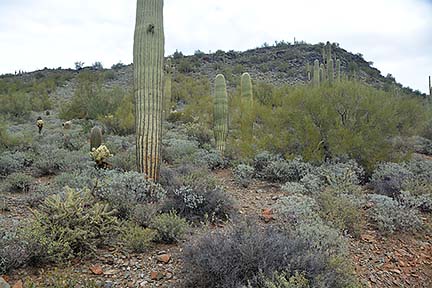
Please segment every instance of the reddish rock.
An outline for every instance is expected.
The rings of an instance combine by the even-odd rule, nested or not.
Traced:
[[[262,210],[262,218],[263,218],[265,222],[268,222],[274,219],[272,211],[270,208],[266,208]]]
[[[5,275],[1,275],[0,277],[3,278],[4,281],[9,282],[10,279],[9,276]]]
[[[96,275],[102,275],[104,273],[102,268],[99,264],[95,264],[97,265],[94,265],[89,268],[92,273]]]
[[[19,281],[15,283],[12,287],[13,288],[23,288],[23,284],[21,280],[19,280]]]
[[[165,263],[165,264],[169,263],[169,262],[171,259],[171,255],[167,254],[161,254],[163,255],[158,255],[157,258],[158,261],[161,262]]]
[[[150,275],[151,280],[159,281],[160,280],[164,277],[164,274],[160,272],[154,271],[152,271]]]

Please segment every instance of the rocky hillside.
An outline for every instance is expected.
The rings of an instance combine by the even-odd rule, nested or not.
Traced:
[[[175,52],[171,57],[175,72],[198,77],[203,76],[212,79],[219,73],[223,73],[227,79],[228,85],[232,86],[237,84],[240,75],[245,71],[249,72],[255,81],[260,81],[276,85],[288,84],[290,85],[307,83],[306,64],[312,64],[317,58],[322,64],[323,60],[322,50],[325,44],[321,43],[314,45],[302,43],[291,44],[283,42],[279,42],[274,45],[248,50],[243,52],[231,51],[226,52],[219,50],[211,54],[207,54],[198,50],[194,55],[185,56],[180,52]],[[340,47],[337,43],[332,43],[332,58],[341,60],[341,66],[342,74],[350,78],[355,77],[371,85],[387,90],[396,88],[410,94],[425,97],[426,95],[397,83],[391,75],[384,77],[378,69],[372,67],[373,63],[365,60],[361,54],[353,54]],[[110,69],[98,70],[91,67],[86,67],[78,71],[70,69],[48,69],[17,75],[11,74],[0,76],[0,79],[18,79],[26,82],[54,74],[66,75],[68,80],[66,84],[57,91],[58,96],[68,98],[74,86],[76,73],[87,71],[101,72],[105,73],[105,86],[132,87],[133,69],[132,64],[128,65],[116,64]]]

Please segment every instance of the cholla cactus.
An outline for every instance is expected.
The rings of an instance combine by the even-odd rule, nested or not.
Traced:
[[[97,148],[93,148],[91,152],[90,151],[90,155],[99,167],[101,167],[105,166],[106,160],[107,159],[113,156],[113,154],[111,154],[109,150],[105,145],[102,145]]]
[[[41,117],[38,117],[38,118],[36,122],[36,126],[37,124],[39,134],[41,134],[41,132],[43,128],[44,122]]]

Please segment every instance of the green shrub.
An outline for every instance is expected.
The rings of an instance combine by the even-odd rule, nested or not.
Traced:
[[[362,226],[364,222],[363,217],[362,210],[358,207],[347,197],[343,194],[339,194],[335,191],[331,189],[328,189],[319,195],[319,200],[318,202],[320,206],[319,214],[322,219],[330,223],[332,227],[334,227],[344,232],[347,232],[356,237],[360,236]]]
[[[189,225],[187,221],[179,216],[174,212],[166,213],[157,216],[152,220],[151,227],[157,231],[156,240],[163,243],[175,243],[179,241],[184,237]]]
[[[135,172],[106,171],[102,174],[94,194],[101,199],[107,201],[113,208],[117,210],[118,216],[122,218],[129,218],[136,204],[151,202],[160,200],[165,197],[166,191],[158,184],[156,184],[152,181],[146,180],[141,173]]]
[[[376,193],[392,197],[397,197],[403,187],[404,182],[409,180],[413,178],[414,174],[406,168],[403,164],[393,163],[382,163],[377,167],[373,173],[371,178],[370,185]]]
[[[152,242],[156,236],[156,231],[147,228],[143,228],[132,223],[130,223],[122,230],[122,240],[126,248],[131,251],[137,253],[142,253],[148,250],[152,246]]]
[[[24,287],[33,288],[94,288],[98,288],[103,287],[104,284],[99,281],[89,279],[81,274],[78,275],[69,273],[65,273],[65,271],[59,271],[55,270],[54,272],[49,272],[45,274],[42,280],[36,282],[33,280],[28,279],[24,281]]]
[[[6,274],[13,269],[18,268],[25,264],[29,261],[30,256],[27,250],[23,244],[21,239],[16,235],[16,232],[11,232],[18,227],[13,227],[12,231],[8,231],[5,229],[0,230],[0,274]]]
[[[3,186],[3,187],[6,191],[14,193],[21,192],[27,192],[29,191],[33,181],[33,179],[30,175],[20,172],[15,172],[15,173],[8,175],[4,181]]]
[[[234,177],[237,183],[242,186],[246,188],[248,187],[252,180],[255,171],[253,167],[245,164],[239,164],[233,171]]]
[[[17,151],[18,152],[6,151],[0,155],[0,175],[2,176],[6,176],[14,172],[17,172],[21,170],[25,167],[27,161],[26,156],[24,153]]]
[[[281,272],[283,273],[274,273],[271,279],[268,279],[264,280],[264,288],[308,288],[310,287],[308,279],[305,277],[304,273],[302,274],[296,273],[292,276],[286,275],[286,273]]]
[[[371,194],[373,195],[369,195],[370,199],[374,206],[367,211],[369,217],[381,232],[391,234],[395,232],[410,232],[418,230],[422,227],[423,223],[418,212],[414,209],[406,206],[387,196],[383,195]]]
[[[119,224],[117,219],[114,215],[115,211],[110,210],[108,205],[95,202],[91,195],[89,190],[81,192],[71,189],[67,189],[65,193],[61,195],[54,195],[50,196],[39,206],[38,210],[33,210],[34,220],[30,220],[28,224],[20,232],[20,236],[23,240],[28,251],[32,253],[32,260],[38,262],[62,262],[77,256],[85,256],[93,252],[98,247],[111,243],[117,235],[119,230]]]

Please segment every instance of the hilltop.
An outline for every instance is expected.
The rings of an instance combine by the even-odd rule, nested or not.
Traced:
[[[251,49],[243,52],[230,50],[226,52],[221,50],[211,53],[205,53],[198,50],[192,55],[185,55],[181,52],[176,51],[171,57],[174,70],[178,73],[195,77],[205,76],[212,80],[219,73],[224,74],[227,79],[228,85],[232,87],[238,83],[240,75],[246,71],[250,73],[255,82],[263,82],[277,86],[286,84],[291,85],[308,83],[306,69],[307,63],[312,64],[317,58],[322,64],[323,60],[322,50],[325,44],[319,43],[314,45],[301,42],[292,44],[281,41],[272,46],[265,45],[260,48]],[[119,63],[114,65],[109,69],[102,69],[95,67],[85,67],[79,70],[56,68],[58,69],[46,69],[26,73],[1,75],[0,79],[11,80],[20,80],[27,83],[47,77],[60,77],[66,80],[63,86],[56,94],[62,98],[68,98],[72,95],[76,76],[85,71],[90,71],[96,73],[105,73],[104,86],[111,87],[118,86],[124,88],[133,87],[133,64],[126,65]],[[374,87],[388,91],[402,91],[409,94],[425,97],[426,95],[397,83],[391,75],[383,76],[380,71],[372,66],[374,62],[369,62],[363,58],[362,53],[354,54],[340,47],[337,43],[331,44],[333,59],[341,59],[341,73],[350,78],[354,77]]]

